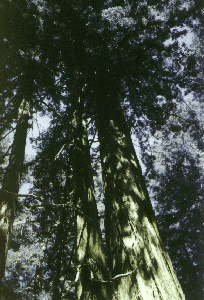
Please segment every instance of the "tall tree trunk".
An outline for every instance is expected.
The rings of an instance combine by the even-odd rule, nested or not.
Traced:
[[[94,195],[94,188],[91,165],[91,161],[89,145],[87,136],[85,119],[84,114],[84,105],[79,96],[75,96],[73,102],[73,134],[74,138],[72,155],[73,165],[74,191],[74,205],[78,208],[75,212],[75,239],[77,271],[76,282],[76,291],[77,299],[83,300],[87,299],[109,299],[107,292],[107,286],[95,280],[104,280],[106,277],[106,265],[99,220],[96,202]]]
[[[27,133],[29,116],[30,106],[29,102],[23,100],[19,108],[17,123],[11,152],[7,169],[5,175],[3,179],[2,188],[0,191],[0,285],[4,274],[5,268],[8,249],[14,220],[16,204],[16,198],[11,193],[18,193],[21,180],[23,163],[24,161],[25,150]]]
[[[123,300],[140,299],[148,300],[155,299],[176,300],[185,298],[172,266],[171,260],[165,250],[159,234],[155,217],[148,194],[139,163],[133,146],[129,129],[117,97],[117,91],[109,86],[107,92],[105,85],[99,84],[103,88],[99,89],[97,97],[98,101],[97,106],[97,124],[99,136],[102,167],[103,180],[105,196],[105,230],[107,242],[108,256],[108,264],[113,278],[117,276],[117,279],[113,279],[114,289],[111,299]]]

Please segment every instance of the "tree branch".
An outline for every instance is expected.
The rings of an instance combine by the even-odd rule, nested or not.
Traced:
[[[88,219],[92,222],[96,223],[96,221],[95,221],[86,214],[79,208],[73,205],[72,203],[68,202],[65,204],[59,204],[49,203],[42,201],[40,197],[33,194],[19,194],[6,191],[1,189],[0,192],[3,192],[12,195],[12,196],[20,198],[25,197],[31,197],[37,200],[42,204],[38,205],[34,205],[37,207],[42,207],[47,206],[55,208],[70,208],[75,210],[80,214],[84,216],[84,217]]]
[[[0,156],[1,159],[9,155],[10,155],[9,152],[13,145],[14,144],[11,144],[5,153]]]
[[[120,278],[126,277],[132,275],[135,271],[136,273],[136,271],[139,267],[139,266],[132,271],[126,272],[128,273],[120,274],[116,275],[116,276],[105,281],[101,280],[97,280],[92,278],[89,279],[96,282],[104,283],[108,283],[116,280]]]
[[[16,128],[12,128],[11,130],[2,137],[1,136],[0,141],[4,140],[10,133],[16,130]]]
[[[91,147],[93,143],[97,143],[98,142],[93,140],[95,140],[96,132],[97,134],[97,130],[96,128],[92,139],[90,140],[89,141],[89,147]]]
[[[63,150],[66,144],[64,144],[61,148],[59,152],[55,155],[54,160],[58,159],[58,158],[60,154]]]
[[[185,122],[196,126],[200,131],[204,133],[204,131],[201,127],[196,121],[196,120],[193,119],[193,120],[186,119],[174,113],[168,112],[164,110],[164,113],[165,111],[168,115],[173,116],[177,118],[183,120],[181,121],[185,121]]]
[[[51,111],[59,117],[60,117],[61,120],[63,120],[63,116],[56,111],[52,106],[53,105],[48,104],[43,100],[41,98],[41,102],[48,108],[52,110]]]

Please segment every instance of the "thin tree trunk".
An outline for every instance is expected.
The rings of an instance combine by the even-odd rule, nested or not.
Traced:
[[[42,293],[43,281],[43,260],[42,260],[37,264],[36,269],[34,283],[33,289],[34,295],[34,299],[36,300],[38,299],[38,295],[41,291]]]
[[[52,300],[56,300],[61,299],[62,289],[62,283],[60,279],[62,272],[63,267],[64,253],[63,253],[66,248],[65,244],[67,236],[66,237],[67,232],[65,230],[65,223],[67,223],[68,218],[68,214],[66,210],[62,210],[60,214],[60,222],[57,228],[55,242],[53,252],[53,256],[55,260],[55,271],[52,290],[53,290]]]
[[[176,300],[185,298],[172,266],[171,260],[165,250],[159,234],[154,214],[142,174],[140,165],[135,153],[130,134],[124,115],[117,98],[117,91],[112,91],[110,86],[107,94],[104,93],[106,86],[99,90],[97,108],[97,124],[99,136],[102,167],[103,180],[105,196],[105,229],[108,253],[108,263],[111,273],[111,277],[117,276],[117,279],[113,280],[114,286],[114,290],[111,299],[123,300],[140,299],[148,300],[155,299]]]
[[[60,278],[62,266],[62,262],[60,250],[60,245],[62,242],[60,238],[59,239],[60,233],[57,232],[58,235],[55,242],[56,243],[58,243],[58,249],[56,251],[58,252],[56,256],[55,255],[56,260],[55,269],[55,273],[53,282],[53,286],[52,290],[53,290],[52,300],[56,300],[61,299],[61,294],[60,287],[61,283]],[[57,244],[56,245],[57,248]],[[63,228],[62,229],[63,231]]]
[[[99,220],[95,197],[94,196],[94,189],[92,173],[90,152],[86,129],[86,125],[84,115],[84,105],[79,96],[73,100],[73,132],[74,138],[72,155],[73,163],[74,193],[74,205],[78,207],[79,210],[75,212],[75,240],[77,269],[76,282],[76,291],[77,299],[83,300],[87,299],[109,299],[107,292],[107,286],[95,281],[96,280],[104,280],[106,277],[106,265]]]
[[[0,285],[4,274],[9,244],[10,239],[14,220],[16,205],[16,199],[9,193],[18,193],[21,180],[23,163],[24,161],[25,150],[27,133],[29,116],[30,106],[28,101],[23,100],[19,108],[19,110],[17,122],[16,129],[12,146],[11,154],[9,159],[9,163],[3,180],[2,186],[2,190],[0,190]]]

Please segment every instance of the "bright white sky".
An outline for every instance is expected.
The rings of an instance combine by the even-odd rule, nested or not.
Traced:
[[[29,130],[27,138],[26,143],[25,155],[26,161],[29,161],[35,157],[36,153],[36,148],[35,150],[30,140],[30,138],[37,138],[43,132],[47,130],[50,124],[50,118],[47,116],[40,116],[39,113],[34,116],[33,124],[33,128],[32,128]],[[29,189],[30,187],[31,189],[31,185],[30,183],[26,183],[21,186],[19,193],[24,194],[28,193]]]

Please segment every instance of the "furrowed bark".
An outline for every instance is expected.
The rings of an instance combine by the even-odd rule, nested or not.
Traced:
[[[2,188],[0,191],[0,284],[1,284],[5,269],[6,261],[11,234],[15,215],[16,205],[16,198],[11,195],[6,191],[17,194],[18,193],[21,180],[25,151],[27,133],[29,116],[30,106],[29,102],[23,100],[19,108],[17,123],[11,152],[7,169],[5,175],[3,179]]]
[[[108,88],[100,83],[100,87],[97,96],[98,101],[97,106],[97,124],[99,137],[103,179],[105,198],[105,228],[108,256],[108,263],[111,273],[111,277],[115,277],[119,274],[131,274],[126,276],[118,276],[118,279],[113,281],[113,294],[111,299],[124,300],[138,299],[149,300],[157,299],[172,300],[185,299],[185,297],[173,269],[171,261],[165,249],[159,234],[155,217],[148,194],[139,163],[132,142],[129,129],[117,97],[117,91],[110,87]]]
[[[91,165],[91,161],[89,145],[87,136],[85,119],[84,114],[84,105],[79,96],[74,99],[73,106],[73,120],[72,124],[74,129],[73,132],[74,138],[72,155],[73,165],[74,191],[74,205],[78,207],[85,214],[79,214],[75,210],[75,245],[77,269],[76,282],[76,298],[81,300],[90,299],[109,299],[106,285],[101,284],[101,281],[107,278],[107,274],[106,265],[99,220],[96,202],[94,194],[94,188]]]

